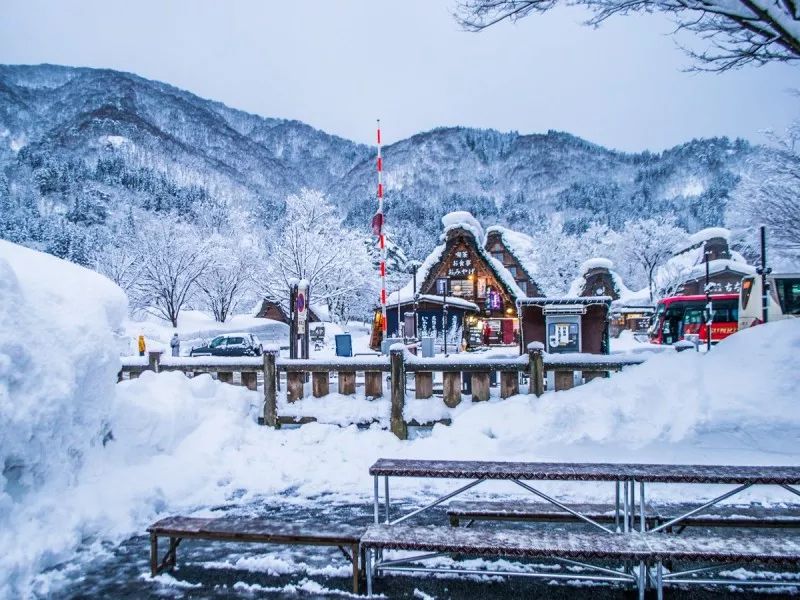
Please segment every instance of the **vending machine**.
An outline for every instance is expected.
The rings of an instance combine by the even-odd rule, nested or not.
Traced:
[[[546,328],[547,338],[546,340],[547,352],[552,353],[576,353],[581,351],[581,314],[546,314]]]

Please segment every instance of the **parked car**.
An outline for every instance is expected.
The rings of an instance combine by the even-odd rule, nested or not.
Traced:
[[[243,356],[258,356],[262,355],[263,349],[262,345],[258,337],[250,333],[231,333],[215,337],[211,342],[206,345],[200,347],[194,348],[190,351],[190,356],[228,356],[232,357]]]

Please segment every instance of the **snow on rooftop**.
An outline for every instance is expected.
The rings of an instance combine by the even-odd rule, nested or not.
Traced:
[[[751,275],[756,273],[756,268],[748,264],[732,260],[724,259],[709,260],[709,274],[715,274],[727,270],[744,275]],[[701,263],[694,266],[687,275],[688,278],[693,278],[700,277],[705,275],[705,263]]]
[[[675,254],[683,252],[706,241],[716,238],[721,238],[727,241],[730,241],[731,233],[729,229],[720,227],[709,227],[694,233],[688,236],[685,241],[677,245],[674,250]]]
[[[475,237],[476,241],[479,245],[483,243],[484,237],[484,232],[482,226],[472,214],[467,211],[454,211],[443,216],[441,220],[444,230],[442,236],[443,241],[446,237],[447,232],[453,229],[460,228],[467,230]]]
[[[606,258],[597,257],[586,260],[581,265],[578,276],[571,283],[566,296],[579,296],[586,285],[586,276],[592,269],[606,269],[609,273],[619,299],[615,301],[623,304],[643,300],[643,293],[645,298],[649,298],[649,293],[647,289],[639,291],[632,291],[625,284],[618,272],[613,269],[613,262]]]
[[[609,271],[612,271],[614,264],[610,259],[599,257],[591,258],[583,262],[580,267],[580,273],[585,274],[594,269],[605,269]]]
[[[532,237],[523,233],[509,229],[499,225],[494,225],[487,228],[487,233],[496,232],[500,235],[503,242],[506,247],[515,257],[527,272],[529,276],[533,277],[539,271],[538,258],[538,253]]]

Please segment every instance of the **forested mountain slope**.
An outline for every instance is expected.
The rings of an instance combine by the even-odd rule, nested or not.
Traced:
[[[140,215],[154,214],[188,221],[223,222],[231,213],[244,214],[252,225],[267,232],[284,211],[287,196],[307,186],[325,192],[354,228],[367,232],[369,218],[376,208],[374,148],[329,135],[300,122],[255,116],[167,85],[116,71],[43,65],[0,67],[0,237],[26,243],[84,263],[121,228],[128,227]],[[419,256],[435,245],[441,215],[456,209],[467,210],[486,223],[498,222],[526,231],[562,221],[566,232],[578,233],[596,220],[617,229],[628,218],[670,214],[689,230],[722,223],[727,197],[753,148],[745,142],[719,138],[692,141],[660,153],[621,153],[558,131],[532,135],[460,128],[430,130],[384,148],[389,228],[409,256]]]

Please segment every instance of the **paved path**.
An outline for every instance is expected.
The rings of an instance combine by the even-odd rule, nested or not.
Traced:
[[[351,597],[350,566],[336,549],[312,547],[284,547],[187,541],[179,550],[179,568],[170,575],[149,579],[149,538],[142,534],[108,550],[108,554],[87,567],[78,561],[64,565],[58,570],[68,582],[67,587],[45,597],[77,599],[90,597],[124,599],[167,598],[219,599],[224,598],[332,598]],[[597,600],[631,598],[621,588],[608,586],[551,585],[546,582],[519,578],[497,579],[384,576],[377,579],[376,590],[391,598],[441,599],[450,598],[546,599]],[[219,507],[219,514],[259,515],[294,521],[342,519],[351,524],[369,524],[372,518],[371,505],[330,504],[320,501],[312,506],[298,507],[284,504],[282,508],[265,508],[261,505]],[[780,593],[757,594],[753,589],[737,592],[718,587],[713,590],[698,590],[674,592],[667,597],[696,599],[759,598],[775,600],[792,596]],[[447,520],[443,510],[418,522],[445,524]],[[480,527],[496,527],[498,524],[484,523]]]

